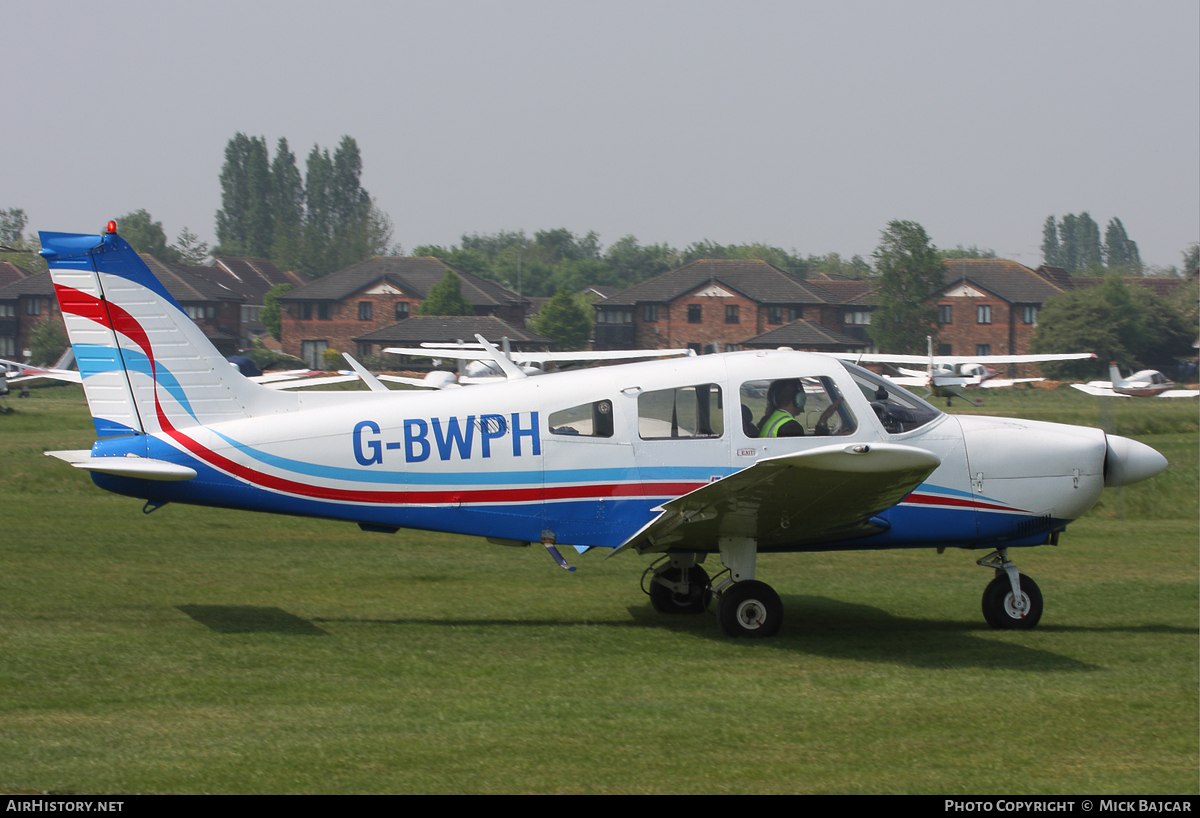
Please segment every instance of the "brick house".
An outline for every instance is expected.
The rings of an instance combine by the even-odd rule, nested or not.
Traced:
[[[801,280],[761,260],[720,260],[700,260],[660,275],[596,303],[595,345],[596,349],[667,348],[689,347],[699,352],[717,352],[735,349],[748,340],[773,329],[801,319],[840,333],[844,325],[845,300],[817,283]]]
[[[1003,259],[948,259],[943,262],[945,287],[931,300],[938,307],[938,355],[975,355],[1026,354],[1037,323],[1038,311],[1046,300],[1065,291],[1064,287],[1017,262]]]
[[[211,267],[201,268],[203,277],[242,297],[240,321],[239,348],[249,348],[254,339],[267,335],[268,330],[263,324],[260,317],[265,295],[273,286],[290,283],[295,289],[308,283],[299,274],[279,270],[271,261],[261,258],[216,256]]]
[[[24,360],[24,350],[30,349],[30,337],[43,320],[57,320],[65,336],[65,325],[62,321],[57,300],[49,273],[33,274],[18,268],[17,270],[27,274],[0,287],[0,357],[12,360]],[[53,362],[36,361],[39,364]]]
[[[801,319],[770,330],[743,342],[741,346],[747,348],[774,349],[782,346],[801,351],[824,352],[867,352],[873,349],[870,343],[810,321]]]
[[[463,295],[479,316],[495,316],[515,327],[523,327],[527,302],[501,284],[459,270],[433,257],[376,257],[343,269],[285,294],[278,300],[284,309],[281,321],[282,351],[302,358],[313,368],[321,368],[324,349],[334,349],[362,356],[370,355],[373,344],[354,340],[373,331],[417,315],[420,305],[433,287],[451,270],[460,278]]]

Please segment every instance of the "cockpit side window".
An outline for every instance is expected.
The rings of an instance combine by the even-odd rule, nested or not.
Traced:
[[[838,436],[852,434],[857,428],[857,421],[832,378],[825,377],[797,377],[743,382],[740,391],[743,433],[748,437]]]
[[[567,435],[608,438],[613,436],[614,427],[613,420],[613,406],[612,401],[605,399],[572,407],[551,413],[548,420],[550,433],[556,435]]]
[[[719,438],[724,434],[723,408],[721,387],[716,384],[703,384],[642,393],[638,397],[638,423],[639,435],[642,440]]]
[[[847,369],[864,395],[887,432],[893,434],[908,432],[925,425],[944,415],[940,410],[888,380],[854,364],[841,360],[842,365]]]

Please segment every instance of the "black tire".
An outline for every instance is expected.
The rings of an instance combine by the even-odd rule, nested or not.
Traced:
[[[708,608],[712,597],[710,578],[701,566],[693,566],[688,569],[689,592],[685,594],[677,594],[670,589],[652,580],[650,584],[649,594],[652,606],[658,612],[664,614],[697,614],[705,612]],[[661,575],[669,582],[679,582],[683,572],[678,568],[669,568]]]
[[[985,620],[994,629],[1019,629],[1026,630],[1034,628],[1039,622],[1043,612],[1043,599],[1039,588],[1035,582],[1024,574],[1019,574],[1019,581],[1022,597],[1026,598],[1024,612],[1014,609],[1011,583],[1007,575],[998,576],[989,583],[982,596],[982,610]]]
[[[718,609],[718,622],[722,633],[729,637],[766,638],[778,634],[783,618],[783,605],[777,593],[767,584],[752,579],[733,584],[721,594]]]

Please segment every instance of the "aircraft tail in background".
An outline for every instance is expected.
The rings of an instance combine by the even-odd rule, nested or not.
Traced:
[[[278,412],[288,409],[289,398],[250,382],[228,363],[127,242],[116,234],[116,224],[110,221],[105,236],[40,232],[41,242],[99,438],[159,432]]]

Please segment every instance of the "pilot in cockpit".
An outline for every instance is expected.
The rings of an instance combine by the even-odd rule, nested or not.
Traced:
[[[773,381],[768,390],[766,412],[759,425],[759,438],[802,436],[806,434],[804,424],[804,412],[807,396],[802,382],[798,377]],[[830,431],[828,424],[831,416],[842,406],[844,399],[839,394],[821,413],[812,433],[816,435],[829,435]]]

